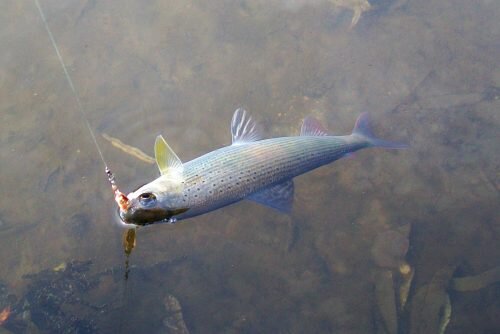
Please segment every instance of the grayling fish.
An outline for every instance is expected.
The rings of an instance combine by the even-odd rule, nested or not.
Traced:
[[[236,109],[231,123],[232,145],[218,149],[185,163],[181,162],[160,134],[155,141],[155,158],[162,176],[127,195],[127,204],[120,209],[120,216],[126,224],[145,225],[162,222],[173,222],[203,214],[244,199],[249,199],[284,212],[289,212],[292,206],[294,189],[293,178],[297,176],[334,161],[360,149],[370,147],[403,148],[403,145],[377,139],[369,131],[367,113],[360,115],[350,136],[330,136],[316,120],[310,117],[305,119],[302,126],[300,136],[263,139],[259,128],[244,109]]]

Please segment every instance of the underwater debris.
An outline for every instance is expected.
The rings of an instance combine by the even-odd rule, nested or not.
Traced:
[[[486,287],[489,285],[500,281],[500,266],[495,268],[494,268],[477,275],[464,277],[456,277],[452,279],[450,285],[453,290],[458,291],[464,292],[469,291],[475,291]]]
[[[166,333],[173,334],[189,334],[189,331],[184,321],[182,312],[182,308],[177,298],[172,295],[167,294],[163,300],[165,308],[167,315],[163,320],[163,324],[166,330],[165,334]]]
[[[451,305],[447,290],[451,278],[455,269],[455,265],[442,268],[436,272],[429,283],[419,288],[413,297],[410,302],[409,334],[430,333],[436,333],[443,334],[450,320],[451,314]]]
[[[10,306],[6,306],[0,313],[0,326],[4,324],[8,319],[10,315],[11,311],[11,310]]]
[[[405,308],[413,280],[415,271],[409,264],[405,262],[400,265],[399,269],[399,273],[401,277],[400,279],[399,292],[399,305],[401,312]]]
[[[152,157],[148,155],[139,149],[135,147],[128,145],[124,143],[120,140],[116,138],[110,136],[105,133],[102,133],[103,138],[110,142],[113,146],[134,157],[140,160],[149,164],[154,164],[156,160]]]
[[[353,14],[352,20],[350,25],[350,29],[354,28],[358,22],[363,12],[370,10],[372,8],[370,4],[367,0],[329,0],[336,6],[352,10]]]

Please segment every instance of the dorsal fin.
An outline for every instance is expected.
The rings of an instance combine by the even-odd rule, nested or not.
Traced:
[[[174,179],[181,180],[183,176],[183,165],[180,159],[170,147],[160,134],[156,139],[154,149],[156,162],[160,171],[161,175],[165,175],[170,176]]]
[[[303,121],[303,123],[301,129],[300,136],[327,136],[329,135],[327,131],[318,120],[311,116],[307,116]]]
[[[252,119],[245,109],[239,107],[234,113],[231,123],[232,145],[239,145],[248,142],[256,141],[262,139],[262,133],[260,128],[256,122]]]

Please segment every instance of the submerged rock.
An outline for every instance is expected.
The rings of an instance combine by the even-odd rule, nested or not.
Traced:
[[[484,288],[493,283],[500,281],[500,267],[494,268],[480,274],[472,276],[455,278],[453,277],[456,267],[455,265],[450,265],[442,268],[436,272],[429,283],[419,288],[416,293],[412,297],[410,304],[410,324],[409,334],[415,334],[434,333],[443,334],[451,318],[452,308],[449,296],[447,290],[453,290],[461,292],[468,291],[475,291]]]
[[[378,272],[376,276],[375,289],[375,294],[377,305],[382,321],[383,327],[388,334],[398,334],[398,317],[396,299],[392,270],[384,270]]]
[[[403,262],[409,247],[409,241],[408,236],[401,232],[390,230],[378,234],[371,250],[372,258],[379,267],[394,269],[398,269]]]
[[[409,334],[421,334],[434,333],[443,334],[449,322],[451,315],[451,306],[449,297],[446,291],[453,274],[455,270],[455,266],[448,266],[440,269],[433,277],[429,283],[419,288],[411,300],[410,305],[410,311]]]
[[[13,321],[12,326],[16,331],[35,333],[39,331],[51,333],[94,333],[98,330],[93,320],[84,318],[79,314],[85,314],[86,309],[94,311],[93,307],[80,298],[94,286],[96,282],[89,280],[87,276],[91,261],[71,261],[59,265],[54,268],[44,270],[39,273],[25,276],[32,281],[27,288],[27,292],[13,308]]]

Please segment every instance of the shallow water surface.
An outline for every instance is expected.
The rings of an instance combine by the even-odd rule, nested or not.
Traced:
[[[313,115],[335,134],[349,134],[359,113],[371,112],[374,130],[379,137],[409,143],[410,149],[397,151],[371,148],[295,179],[295,206],[289,217],[248,200],[178,224],[138,229],[136,246],[127,258],[121,241],[124,230],[115,223],[115,205],[103,167],[33,0],[0,3],[0,197],[0,322],[1,330],[16,333],[420,333],[439,332],[439,310],[449,296],[450,317],[445,333],[500,333],[500,284],[495,280],[473,291],[462,292],[452,289],[453,278],[476,275],[500,266],[499,170],[500,82],[500,3],[494,1],[376,0],[354,28],[350,29],[352,11],[327,0],[151,1],[39,0],[105,158],[123,191],[130,191],[157,176],[156,167],[116,149],[102,135],[107,134],[152,156],[155,137],[161,133],[184,162],[231,142],[229,122],[235,108],[245,107],[263,126],[268,136],[297,135],[304,116]],[[407,303],[401,302],[403,292],[406,281]],[[429,315],[421,311],[438,309]]]

